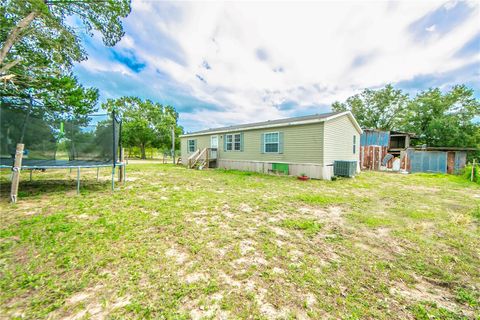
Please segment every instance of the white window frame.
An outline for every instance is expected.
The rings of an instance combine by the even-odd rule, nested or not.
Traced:
[[[187,142],[188,152],[191,153],[195,152],[195,146],[196,144],[195,139],[188,139]],[[193,151],[191,150],[191,146],[190,142],[193,141]]]
[[[270,132],[264,133],[263,137],[264,137],[263,145],[264,153],[279,153],[280,149],[280,132],[276,131],[278,132]],[[276,134],[277,136],[277,142],[270,142],[267,144],[276,144],[277,146],[277,151],[267,151],[266,145],[267,146],[266,138],[268,134]]]
[[[226,134],[225,137],[225,150],[228,151],[233,151],[233,135],[231,134]],[[229,136],[231,139],[230,143],[229,140]],[[230,148],[229,150],[229,146],[230,144]]]
[[[241,133],[235,133],[231,134],[227,134],[225,135],[226,143],[226,151],[241,151],[242,149]],[[237,135],[239,139],[240,140],[236,143],[240,144],[238,149],[235,148],[235,139]],[[228,137],[231,137],[231,142],[228,142]],[[229,149],[229,144],[231,145],[231,149]]]

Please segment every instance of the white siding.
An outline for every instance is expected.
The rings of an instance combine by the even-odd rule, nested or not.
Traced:
[[[339,117],[329,120],[324,123],[324,164],[327,165],[332,164],[336,160],[354,160],[359,161],[360,143],[360,134],[350,119],[348,115],[344,115]],[[356,136],[356,152],[353,154],[353,136]]]

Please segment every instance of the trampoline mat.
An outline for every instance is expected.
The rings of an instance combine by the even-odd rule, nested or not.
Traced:
[[[22,168],[29,169],[65,168],[80,167],[86,168],[99,167],[107,167],[113,165],[113,161],[105,161],[83,160],[48,160],[26,159],[22,159]],[[8,158],[0,158],[0,168],[9,168],[13,167],[14,159]],[[122,163],[117,163],[116,166],[122,166]]]

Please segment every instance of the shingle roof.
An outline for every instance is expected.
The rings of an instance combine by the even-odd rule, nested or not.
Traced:
[[[287,124],[312,120],[321,120],[343,112],[330,112],[328,113],[316,114],[312,115],[296,117],[265,121],[261,122],[242,124],[216,128],[212,128],[195,132],[187,133],[183,136],[193,135],[206,134],[213,132],[235,131],[248,128],[249,129],[254,129],[258,127],[270,126],[276,125]]]

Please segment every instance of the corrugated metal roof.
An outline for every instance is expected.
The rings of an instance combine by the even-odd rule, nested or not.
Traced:
[[[409,148],[414,149],[420,151],[464,151],[476,151],[477,149],[478,148],[468,147],[430,147],[414,146],[416,147],[411,147]]]
[[[312,115],[304,116],[265,121],[261,122],[242,124],[216,128],[212,128],[204,130],[188,133],[185,134],[185,136],[191,135],[206,134],[212,132],[232,131],[239,130],[247,128],[250,129],[254,129],[257,127],[261,127],[273,125],[287,124],[312,120],[321,120],[341,113],[343,112],[331,112],[329,113],[318,114]]]

